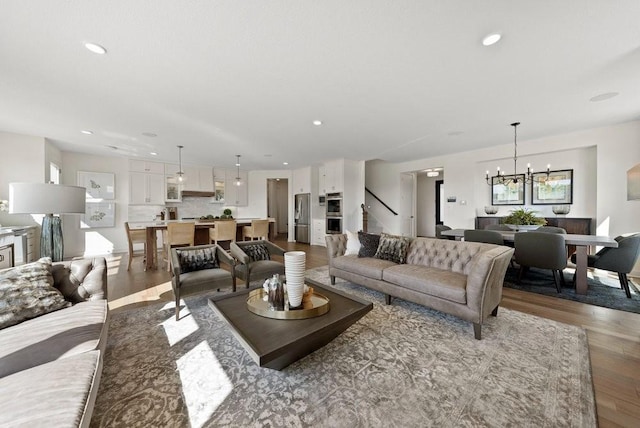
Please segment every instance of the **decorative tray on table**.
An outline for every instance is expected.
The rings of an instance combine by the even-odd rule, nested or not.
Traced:
[[[303,303],[300,309],[294,309],[290,310],[285,302],[285,310],[280,311],[269,309],[269,305],[266,297],[267,295],[262,287],[250,292],[247,302],[247,309],[251,312],[264,317],[276,319],[304,319],[316,317],[324,314],[328,312],[330,307],[328,298],[316,292],[306,293],[303,299]]]

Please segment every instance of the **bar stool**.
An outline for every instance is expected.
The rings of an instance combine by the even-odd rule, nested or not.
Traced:
[[[236,242],[237,224],[235,220],[226,220],[224,221],[215,221],[214,223],[215,227],[209,229],[210,238],[210,242],[213,243],[218,244],[218,241],[229,241]]]
[[[194,246],[195,228],[195,222],[171,222],[167,224],[167,239],[164,245],[167,256],[166,262],[167,266],[167,271],[171,271],[171,264],[170,260],[171,248],[186,246]]]
[[[242,236],[244,241],[248,240],[245,238],[251,238],[252,241],[254,238],[266,240],[268,239],[269,229],[269,219],[257,219],[251,221],[251,226],[244,226]]]
[[[146,233],[145,229],[131,229],[128,222],[124,223],[128,241],[129,257],[127,270],[129,272],[132,261],[134,257],[145,257],[146,251]],[[141,253],[134,250],[133,245],[135,244],[143,244],[143,250]],[[146,259],[143,261],[146,262]]]

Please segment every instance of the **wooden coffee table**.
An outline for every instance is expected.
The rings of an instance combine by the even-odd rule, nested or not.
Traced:
[[[209,306],[224,320],[228,323],[233,334],[259,366],[280,370],[327,344],[370,311],[373,307],[372,303],[341,292],[337,290],[326,288],[316,282],[307,279],[306,283],[313,286],[315,290],[328,298],[330,302],[330,309],[328,313],[314,318],[295,320],[281,320],[262,317],[249,311],[246,303],[250,289],[228,295],[209,298]]]

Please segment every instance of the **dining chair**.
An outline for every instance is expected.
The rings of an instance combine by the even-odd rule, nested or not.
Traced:
[[[452,228],[443,224],[438,224],[435,229],[436,231],[436,238],[441,239],[450,239],[454,237],[450,237],[444,236],[443,237],[442,232],[449,230],[452,230]]]
[[[250,237],[252,241],[255,238],[264,240],[268,239],[269,229],[269,219],[256,219],[251,221],[251,226],[244,226],[243,229],[242,236],[245,241]]]
[[[235,220],[226,220],[222,221],[214,221],[214,227],[209,229],[210,237],[210,241],[217,244],[219,240],[220,241],[228,241],[235,242],[236,238],[237,228],[237,224]]]
[[[232,292],[236,292],[235,260],[217,244],[182,247],[170,249],[173,271],[172,284],[175,300],[175,311],[176,321],[179,321],[180,303],[181,297],[205,291],[218,290],[222,287],[231,287]],[[227,264],[227,268],[222,267],[222,263]]]
[[[536,232],[547,233],[552,233],[565,234],[567,233],[565,229],[560,227],[550,226],[542,226],[537,229],[535,229]]]
[[[501,231],[512,231],[512,229],[508,226],[504,224],[492,224],[485,226],[484,230]]]
[[[565,238],[560,234],[539,232],[521,232],[514,235],[515,251],[514,257],[516,262],[520,267],[518,282],[522,279],[526,268],[533,267],[552,270],[554,281],[558,293],[561,293],[561,288],[565,283],[563,272],[567,265]]]
[[[258,241],[232,242],[230,245],[231,254],[238,262],[235,269],[237,277],[245,281],[246,287],[248,288],[252,279],[265,279],[270,277],[274,274],[285,274],[285,267],[283,263],[277,260],[273,260],[271,256],[284,256],[285,250],[270,241],[262,240]]]
[[[499,232],[490,230],[474,230],[470,229],[464,231],[464,241],[471,242],[477,242],[495,244],[500,245],[504,245],[504,240],[502,236]]]
[[[143,257],[143,263],[147,264],[146,263],[146,259],[144,258],[146,254],[146,229],[131,229],[128,222],[124,223],[128,241],[128,245],[129,255],[127,271],[129,271],[132,263],[132,260],[136,257]],[[143,244],[143,248],[142,252],[134,250],[134,244]]]
[[[171,271],[171,249],[177,247],[183,247],[194,246],[195,230],[195,222],[169,222],[167,225],[167,239],[165,243],[165,251],[169,258],[167,261],[167,271]]]
[[[587,259],[587,266],[593,268],[605,270],[617,273],[621,287],[625,292],[627,297],[631,298],[628,275],[640,257],[640,233],[633,234],[621,235],[615,238],[618,243],[618,248],[608,247],[603,248],[594,255],[589,255]],[[571,261],[576,264],[576,255],[572,255]],[[575,272],[574,274],[574,283],[575,281]]]

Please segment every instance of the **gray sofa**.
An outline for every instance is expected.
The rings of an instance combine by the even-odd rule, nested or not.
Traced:
[[[495,316],[502,296],[503,280],[514,250],[508,247],[490,244],[427,238],[416,238],[411,240],[407,253],[406,264],[397,264],[392,261],[354,255],[344,255],[348,240],[344,233],[326,236],[331,282],[335,284],[335,276],[384,293],[387,305],[391,303],[391,298],[395,297],[423,305],[458,317],[473,323],[475,338],[481,340],[481,326],[490,313]]]
[[[45,426],[58,427],[84,427],[89,426],[98,388],[102,367],[102,356],[106,345],[108,325],[107,284],[107,269],[104,257],[53,263],[52,270],[54,285],[72,305],[22,322],[0,330],[0,426],[23,427]]]

